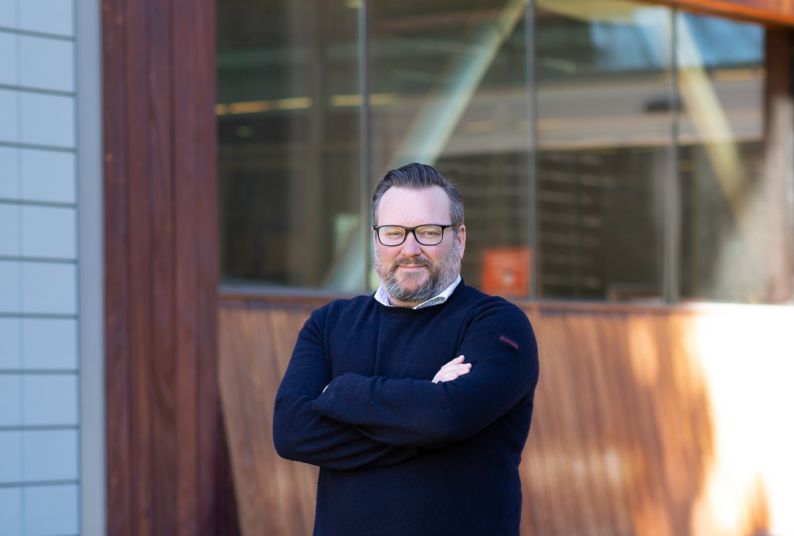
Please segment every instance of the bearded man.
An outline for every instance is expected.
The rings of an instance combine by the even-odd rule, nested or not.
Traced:
[[[388,172],[375,189],[372,202],[374,258],[381,285],[373,295],[334,301],[312,313],[301,331],[276,398],[273,434],[276,449],[282,457],[320,466],[314,534],[322,536],[519,535],[521,507],[521,487],[518,468],[530,425],[539,368],[535,337],[526,315],[504,299],[486,295],[461,281],[460,266],[466,244],[463,199],[456,187],[431,166],[413,163]]]

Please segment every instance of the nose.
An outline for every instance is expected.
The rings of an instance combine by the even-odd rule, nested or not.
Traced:
[[[421,251],[420,244],[416,240],[414,232],[410,232],[406,238],[403,244],[402,250],[404,254],[411,256],[418,255]]]

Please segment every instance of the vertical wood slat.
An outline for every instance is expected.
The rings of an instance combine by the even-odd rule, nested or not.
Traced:
[[[107,492],[108,507],[107,528],[109,534],[124,534],[124,529],[129,523],[134,503],[132,489],[133,462],[130,450],[132,413],[131,404],[132,353],[129,342],[131,335],[128,318],[130,300],[128,282],[127,250],[129,246],[128,207],[127,152],[122,150],[128,133],[125,119],[127,115],[126,104],[127,86],[121,82],[127,79],[123,61],[103,51],[123,51],[125,47],[123,28],[123,4],[116,2],[103,2],[103,50],[102,60],[103,82],[103,123],[105,148],[104,159],[104,207],[105,237],[113,236],[113,240],[105,240],[105,250],[106,372],[106,392],[107,414],[106,422]],[[113,143],[121,147],[114,150]],[[116,121],[107,121],[110,116]]]
[[[215,6],[213,0],[103,0],[103,63],[105,175],[105,286],[106,302],[108,533],[113,535],[136,534],[235,534],[239,533],[217,388],[217,288],[218,284],[214,108],[215,100]]]

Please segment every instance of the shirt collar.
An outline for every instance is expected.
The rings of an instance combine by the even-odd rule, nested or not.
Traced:
[[[434,297],[411,308],[416,310],[444,303],[450,296],[461,281],[462,279],[459,274],[456,279],[444,290]],[[388,294],[383,286],[381,284],[375,292],[374,297],[378,302],[387,307],[393,307],[390,302]]]

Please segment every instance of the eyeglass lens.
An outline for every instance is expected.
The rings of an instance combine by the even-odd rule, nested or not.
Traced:
[[[393,226],[389,225],[378,228],[378,236],[381,243],[389,246],[402,244],[405,240],[408,232],[413,232],[417,242],[423,245],[437,245],[442,241],[444,228],[439,225],[424,225],[413,228],[408,228],[401,226]]]

